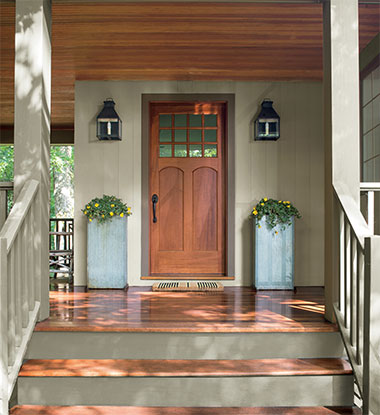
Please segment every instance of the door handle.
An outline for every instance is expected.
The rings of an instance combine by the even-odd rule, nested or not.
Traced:
[[[153,194],[152,199],[153,216],[153,223],[155,223],[157,222],[156,211],[156,205],[158,202],[158,196],[157,194]]]

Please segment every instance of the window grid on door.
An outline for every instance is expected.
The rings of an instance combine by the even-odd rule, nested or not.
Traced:
[[[190,158],[199,157],[214,158],[218,157],[218,114],[159,114],[159,157],[176,157],[181,158],[192,157]]]

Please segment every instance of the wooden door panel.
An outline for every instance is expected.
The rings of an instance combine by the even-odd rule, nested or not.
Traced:
[[[159,227],[159,251],[182,251],[184,248],[184,242],[183,238],[184,232],[184,172],[180,169],[176,167],[166,167],[159,172],[159,202],[157,208],[157,215],[159,219],[158,223]]]
[[[151,276],[164,275],[172,275],[176,278],[187,275],[205,274],[223,277],[226,271],[225,181],[225,142],[225,103],[203,102],[185,103],[150,103],[150,189],[149,200],[153,194],[158,194],[157,213],[157,222],[153,223],[152,212],[150,219],[150,272]]]
[[[192,172],[193,179],[192,188],[193,192],[192,196],[193,200],[193,249],[196,251],[216,251],[218,247],[217,241],[218,237],[217,216],[217,179],[218,173],[213,169],[206,167],[201,167]]]

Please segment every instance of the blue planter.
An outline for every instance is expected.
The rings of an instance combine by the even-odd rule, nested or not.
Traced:
[[[256,289],[294,289],[294,217],[291,225],[283,229],[279,225],[272,229],[267,226],[266,217],[263,217],[260,222],[260,228],[255,224],[255,282],[254,284]]]
[[[87,261],[88,283],[88,288],[117,288],[124,289],[127,285],[127,217],[116,217],[104,223],[100,223],[96,220],[88,223],[87,232]]]

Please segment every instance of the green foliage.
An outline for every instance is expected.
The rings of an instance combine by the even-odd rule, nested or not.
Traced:
[[[50,208],[50,217],[63,216],[67,216],[72,217],[72,201],[71,199],[69,204],[68,200],[73,198],[64,193],[63,188],[64,187],[73,189],[74,160],[74,150],[73,146],[54,146],[50,147]],[[14,147],[7,145],[0,145],[0,181],[14,181]],[[13,192],[8,193],[9,201],[8,199],[9,211],[13,202]]]
[[[132,213],[130,207],[123,203],[121,199],[111,196],[103,195],[103,198],[95,198],[90,201],[81,211],[87,216],[89,221],[96,219],[101,223],[105,222],[115,216],[130,216]]]
[[[262,198],[253,209],[252,212],[253,217],[255,217],[257,226],[261,226],[260,222],[264,215],[267,219],[267,224],[272,230],[275,226],[280,225],[284,227],[291,225],[293,217],[301,218],[299,211],[292,205],[290,201],[285,201],[272,199]]]

